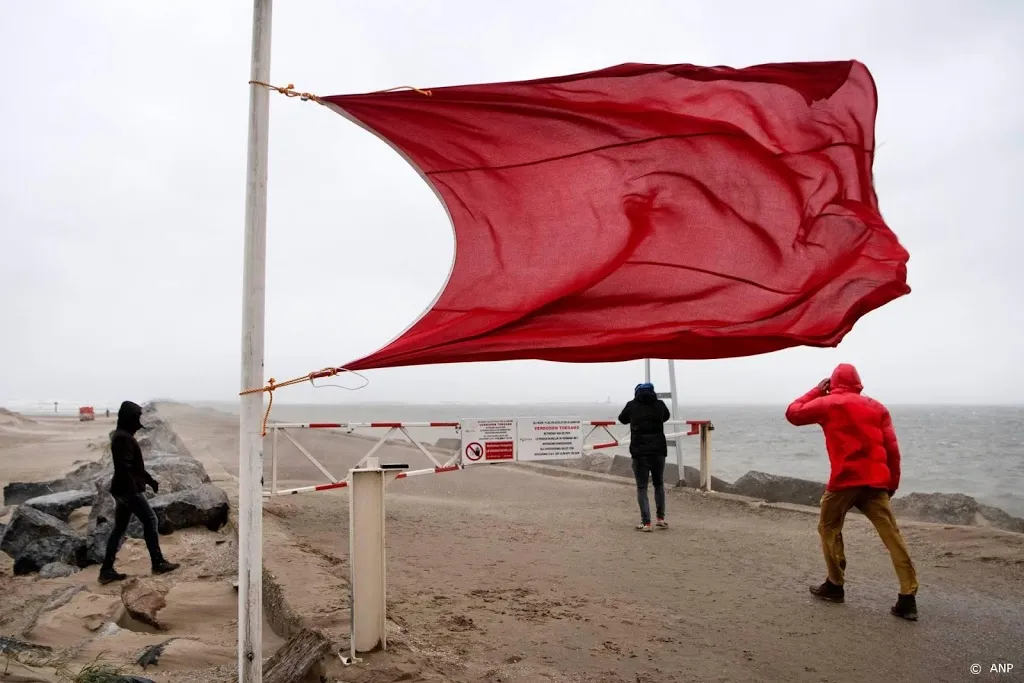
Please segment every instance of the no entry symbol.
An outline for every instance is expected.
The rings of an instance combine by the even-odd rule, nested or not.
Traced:
[[[484,450],[482,445],[477,442],[472,442],[465,447],[465,456],[471,461],[478,461],[483,455]]]

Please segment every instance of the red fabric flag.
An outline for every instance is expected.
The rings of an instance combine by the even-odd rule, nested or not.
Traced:
[[[754,355],[797,345],[835,347],[862,315],[910,291],[905,281],[908,254],[880,216],[872,181],[876,89],[865,65],[850,62],[772,64],[743,68],[627,64],[589,73],[533,81],[464,86],[323,98],[332,108],[380,136],[414,165],[434,188],[450,214],[456,237],[455,260],[448,282],[432,307],[405,332],[378,352],[346,366],[351,370],[409,365],[518,359],[597,363],[645,358],[699,359]]]

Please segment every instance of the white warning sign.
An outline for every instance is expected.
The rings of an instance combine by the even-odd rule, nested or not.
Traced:
[[[464,465],[483,464],[514,461],[516,457],[516,420],[509,418],[505,419],[466,419],[461,421],[462,453],[462,461]]]
[[[523,461],[534,461],[576,459],[581,458],[584,437],[581,419],[567,418],[523,418],[518,421],[518,460]]]

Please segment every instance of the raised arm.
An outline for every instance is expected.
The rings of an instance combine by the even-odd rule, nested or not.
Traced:
[[[884,408],[881,427],[882,427],[883,443],[886,452],[887,460],[887,464],[890,474],[889,491],[891,496],[895,493],[899,486],[901,475],[901,456],[896,435],[889,411]]]
[[[821,424],[826,417],[827,395],[819,385],[809,391],[791,403],[786,412],[786,419],[795,426],[802,426],[812,424]]]
[[[662,423],[666,422],[671,418],[671,414],[667,406],[664,401],[659,401],[661,410],[662,418]]]
[[[620,414],[618,418],[618,421],[623,424],[630,424],[631,416],[631,406],[632,402],[627,402]]]

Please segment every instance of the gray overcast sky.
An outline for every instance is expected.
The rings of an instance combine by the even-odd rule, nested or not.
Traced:
[[[768,61],[858,59],[867,64],[878,84],[876,185],[884,215],[910,253],[911,294],[865,317],[837,350],[798,349],[747,359],[678,363],[684,403],[788,402],[844,360],[858,364],[870,394],[889,402],[1024,403],[1022,238],[1024,117],[1019,68],[1024,64],[1024,1],[748,0],[432,2],[277,0],[271,81],[327,95],[406,85],[422,87],[552,76],[633,62],[744,66]],[[233,399],[238,389],[243,214],[251,3],[237,0],[4,1],[0,26],[0,235],[0,404],[16,400]],[[452,258],[453,236],[444,211],[417,174],[384,144],[320,106],[272,96],[267,299],[267,374],[281,379],[354,359],[385,344],[423,311],[443,284]],[[643,372],[639,362],[611,365],[569,365],[527,362],[406,368],[371,372],[371,385],[358,393],[299,387],[280,392],[282,401],[569,401],[627,397]]]

